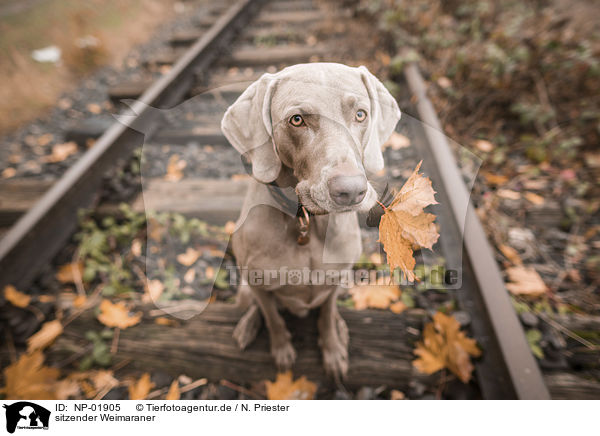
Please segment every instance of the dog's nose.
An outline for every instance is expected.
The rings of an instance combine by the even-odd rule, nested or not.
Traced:
[[[357,175],[338,175],[333,177],[328,180],[328,187],[331,198],[337,204],[341,206],[350,206],[360,203],[365,197],[367,190],[367,180],[365,176],[361,174]]]

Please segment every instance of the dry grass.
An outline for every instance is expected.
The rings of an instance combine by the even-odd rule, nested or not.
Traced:
[[[0,87],[0,133],[5,133],[42,114],[55,103],[61,93],[70,89],[84,77],[100,65],[106,64],[119,65],[132,47],[146,40],[156,26],[170,17],[172,13],[174,0],[47,0],[26,11],[10,16],[0,18],[0,76],[2,80]],[[31,50],[45,47],[54,44],[62,49],[62,61],[56,65],[39,63],[30,58]],[[79,48],[75,40],[90,35],[99,41],[98,45]]]

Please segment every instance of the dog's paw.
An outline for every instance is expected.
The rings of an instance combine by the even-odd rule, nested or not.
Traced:
[[[278,369],[283,371],[291,369],[291,368],[295,361],[296,357],[296,353],[291,343],[288,341],[271,347],[271,353],[275,361],[276,365]]]
[[[347,342],[345,345],[341,340],[327,340],[322,342],[323,363],[326,373],[336,379],[340,380],[344,378],[349,370]]]
[[[261,327],[261,317],[260,312],[257,306],[253,305],[246,312],[239,321],[236,326],[233,333],[233,337],[242,351],[244,349],[254,341]]]

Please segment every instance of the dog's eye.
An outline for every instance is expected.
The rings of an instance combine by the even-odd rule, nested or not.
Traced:
[[[360,122],[364,121],[366,119],[367,115],[366,111],[365,111],[361,109],[356,112],[356,120]]]
[[[297,127],[303,126],[305,124],[302,116],[298,114],[294,114],[289,120],[289,122],[292,126]]]

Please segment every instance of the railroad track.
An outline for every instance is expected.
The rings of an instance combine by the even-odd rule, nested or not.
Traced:
[[[13,224],[0,242],[0,290],[9,283],[24,290],[70,239],[77,226],[78,209],[94,207],[106,214],[114,213],[114,204],[96,204],[105,174],[132,157],[134,150],[142,145],[152,160],[144,182],[144,195],[131,199],[132,209],[177,212],[202,218],[220,225],[237,217],[246,188],[244,179],[230,177],[244,172],[241,162],[217,127],[223,111],[250,83],[266,71],[273,71],[289,64],[322,60],[340,60],[330,54],[337,35],[335,30],[320,39],[304,37],[325,20],[331,19],[316,0],[237,0],[197,24],[199,29],[175,35],[170,40],[171,51],[159,54],[145,64],[148,69],[169,67],[169,71],[157,80],[122,83],[109,89],[107,97],[116,103],[131,98],[128,123],[84,123],[67,132],[71,139],[81,142],[94,137],[97,142],[56,183],[22,182],[3,185],[3,201],[11,206],[0,211],[0,224]],[[549,399],[548,391],[512,306],[483,230],[469,202],[468,193],[436,115],[425,93],[424,83],[416,66],[412,64],[406,71],[407,98],[400,102],[404,112],[416,117],[404,117],[398,128],[415,145],[409,149],[385,151],[388,178],[399,186],[408,170],[423,158],[425,172],[432,179],[440,205],[434,209],[441,227],[439,249],[446,260],[446,268],[462,272],[462,282],[456,293],[461,309],[470,315],[470,331],[484,349],[483,357],[476,363],[477,387],[482,398]],[[230,345],[196,344],[195,356],[211,355],[211,359],[194,365],[198,376],[211,375],[241,382],[264,378],[271,369],[265,344],[259,341],[258,350],[250,354],[260,368],[247,373],[233,365],[227,366],[233,353],[242,361],[249,356],[238,352]],[[141,365],[157,365],[161,355],[184,351],[166,337],[155,355],[135,346],[141,342],[133,329],[122,333],[120,350],[126,358],[135,356]],[[213,327],[211,321],[231,329],[236,317],[226,308],[218,305],[182,329],[192,335]],[[405,345],[398,345],[389,355],[404,361],[391,368],[383,362],[380,371],[400,387],[415,376]],[[390,341],[404,341],[408,335],[402,330],[414,324],[390,313],[368,312]],[[188,170],[191,175],[175,184],[157,176],[165,170],[165,155],[175,153],[189,160]],[[295,368],[298,374],[321,378],[313,362],[299,360]],[[353,350],[349,377],[359,383],[369,382],[357,367],[352,368]],[[63,349],[69,349],[80,337],[75,331],[63,339]],[[350,314],[350,330],[359,329],[364,317]],[[214,166],[228,167],[215,177]],[[372,360],[369,349],[360,362]],[[380,382],[377,375],[376,370],[370,377]]]

